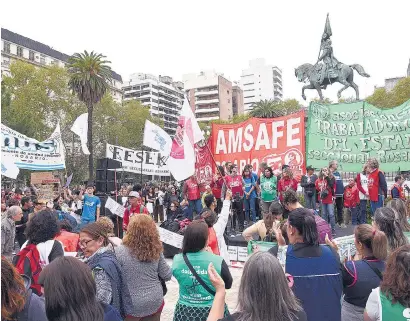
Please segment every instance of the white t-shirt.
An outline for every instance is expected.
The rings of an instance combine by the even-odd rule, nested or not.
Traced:
[[[368,193],[368,180],[367,176],[362,173],[360,173],[360,182],[363,189]],[[359,194],[360,200],[367,200],[368,198],[363,193],[359,191]]]

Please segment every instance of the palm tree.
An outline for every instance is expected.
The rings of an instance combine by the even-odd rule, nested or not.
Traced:
[[[250,114],[252,117],[263,118],[272,118],[279,117],[291,114],[300,111],[301,107],[298,101],[294,99],[288,99],[284,101],[270,100],[265,99],[253,104],[252,107],[253,108]]]
[[[111,68],[107,64],[112,62],[105,60],[106,56],[92,52],[90,53],[84,50],[84,53],[75,53],[68,61],[68,69],[70,73],[69,88],[75,93],[76,93],[79,99],[86,104],[88,112],[88,133],[87,131],[88,148],[90,153],[89,158],[89,180],[92,181],[94,175],[93,160],[92,128],[93,108],[103,97],[109,88],[112,81],[112,73]]]

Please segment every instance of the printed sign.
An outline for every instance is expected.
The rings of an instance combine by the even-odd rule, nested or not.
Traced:
[[[212,147],[214,158],[218,164],[222,164],[228,161],[232,162],[238,166],[240,174],[246,164],[252,164],[256,171],[261,162],[266,162],[271,166],[273,170],[280,169],[282,165],[289,165],[296,176],[301,175],[305,167],[305,132],[304,111],[287,116],[271,119],[253,118],[238,124],[212,124]]]
[[[125,208],[110,197],[108,197],[104,207],[111,211],[111,213],[112,213],[122,218],[124,215]]]
[[[382,171],[399,171],[410,170],[410,99],[400,106],[389,109],[379,109],[366,102],[358,102],[341,104],[325,105],[313,102],[310,104],[307,131],[307,163],[316,168],[328,166],[329,162],[334,159],[339,161],[339,167],[344,171],[360,172],[367,159],[373,157],[378,158]]]
[[[159,231],[160,239],[162,242],[180,249],[182,249],[183,237],[182,235],[172,232],[160,227],[157,227],[158,231]]]
[[[212,164],[212,157],[209,149],[206,145],[200,146],[197,144],[195,144],[195,153],[196,157],[195,170],[196,177],[199,184],[201,192],[205,191],[206,185],[211,185],[213,179]],[[210,144],[210,140],[205,144]]]
[[[54,179],[53,173],[51,172],[33,172],[35,173],[31,173],[31,178],[30,180],[31,184],[42,184],[44,180],[47,180]]]
[[[357,250],[356,249],[354,242],[354,235],[348,235],[350,236],[339,237],[334,239],[338,246],[339,252],[339,254],[341,262],[345,262],[347,260],[351,260],[354,255],[355,255]]]
[[[43,199],[47,201],[51,201],[52,202],[58,195],[58,189],[55,188],[54,184],[42,184],[38,186],[37,195],[39,199]]]
[[[109,158],[123,162],[122,163],[122,170],[127,172],[131,172],[141,174],[141,169],[143,175],[170,176],[170,173],[167,164],[168,157],[162,156],[160,152],[138,151],[118,146],[107,144],[106,149],[106,157]]]
[[[40,142],[32,138],[26,136],[2,124],[1,125],[1,138],[2,158],[4,157],[13,159],[16,166],[21,169],[38,170],[56,170],[65,168],[64,146],[62,141],[59,123],[54,132],[46,141]]]

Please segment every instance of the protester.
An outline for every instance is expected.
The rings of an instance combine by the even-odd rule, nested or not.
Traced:
[[[114,224],[112,220],[108,217],[107,216],[103,216],[98,219],[97,223],[103,226],[104,230],[107,235],[110,242],[112,244],[115,246],[118,246],[122,244],[122,240],[114,235]]]
[[[245,215],[246,219],[251,220],[254,224],[256,221],[256,209],[255,207],[257,195],[256,192],[256,186],[257,182],[254,178],[251,171],[248,166],[247,168],[246,165],[242,173],[242,175],[245,189],[244,194],[244,201]]]
[[[360,205],[360,207],[359,224],[364,224],[366,223],[367,211],[367,206],[369,198],[368,184],[367,171],[366,165],[364,165],[363,170],[362,172],[357,174],[356,181],[357,187],[359,191]]]
[[[277,229],[277,225],[279,224],[283,214],[283,207],[277,200],[271,203],[268,213],[264,214],[263,219],[257,222],[246,229],[242,234],[245,240],[249,242],[249,241],[253,240],[253,235],[256,234],[258,235],[260,240],[267,241],[272,241],[272,237]]]
[[[25,275],[21,276],[11,263],[7,259],[2,256],[1,261],[1,320],[30,321],[48,321],[45,310],[44,300],[41,299],[29,289],[30,280]]]
[[[396,321],[409,319],[410,315],[410,245],[403,245],[395,250],[388,258],[385,271],[383,275],[383,280],[378,288],[372,290],[367,302],[364,314],[364,321],[381,321],[392,320]]]
[[[38,282],[39,272],[51,262],[59,257],[64,256],[64,250],[62,244],[54,239],[59,232],[59,225],[56,217],[54,213],[48,210],[43,210],[32,217],[32,219],[28,222],[26,230],[27,241],[22,247],[19,253],[14,257],[13,262],[20,274],[23,274],[31,278],[31,288],[36,294],[41,295],[41,289]]]
[[[23,213],[21,220],[16,222],[16,239],[18,242],[20,247],[25,243],[27,239],[25,233],[27,223],[29,219],[29,214],[32,213],[33,209],[32,210],[33,205],[31,199],[27,197],[22,197],[24,198],[20,198],[20,200],[22,208],[22,215]]]
[[[207,196],[211,195],[213,196],[212,190],[210,186],[211,185],[206,185],[205,188],[205,190],[202,195],[201,200],[202,208],[205,208],[206,206],[204,200]]]
[[[288,167],[282,171],[282,176],[278,183],[278,190],[279,198],[282,203],[283,199],[283,193],[289,189],[291,189],[297,192],[297,188],[298,184],[297,180],[293,178],[293,174],[292,170]]]
[[[343,222],[343,208],[344,202],[343,204],[344,187],[343,180],[340,173],[336,170],[338,170],[338,162],[335,160],[333,160],[329,162],[329,171],[335,179],[335,192],[334,192],[336,208],[337,212],[336,218],[336,222],[339,227],[345,228],[346,226]]]
[[[321,205],[321,213],[322,217],[326,222],[330,222],[331,227],[333,236],[336,235],[335,231],[335,227],[336,223],[335,220],[333,199],[335,184],[335,179],[332,173],[329,173],[329,168],[323,167],[320,172],[319,177],[316,181],[316,189],[318,192]]]
[[[164,211],[163,207],[164,195],[165,195],[163,191],[157,187],[154,190],[155,196],[153,206],[153,217],[156,223],[165,221],[164,220]]]
[[[91,271],[89,267],[76,258],[72,257],[61,257],[50,264],[42,271],[39,280],[44,289],[45,305],[46,314],[49,321],[87,320],[88,321],[122,321],[122,318],[117,310],[113,307],[104,303],[98,302],[96,295],[96,285]]]
[[[164,207],[165,207],[167,211],[167,215],[170,210],[171,204],[176,201],[176,202],[180,203],[180,199],[177,193],[175,186],[173,186],[171,185],[168,189],[167,193],[165,194],[164,203]]]
[[[327,246],[319,245],[319,238],[314,216],[309,209],[300,208],[290,212],[287,227],[287,235],[290,243],[287,249],[285,271],[294,277],[294,292],[296,296],[301,302],[309,320],[322,321],[341,321],[341,313],[342,281],[340,270],[339,256]]]
[[[150,215],[148,214],[150,214],[148,210],[142,203],[141,198],[139,193],[134,191],[131,191],[128,196],[128,201],[130,205],[125,209],[123,219],[123,227],[124,231],[127,231],[128,225],[131,217],[135,215],[142,214]]]
[[[123,270],[125,282],[130,294],[132,301],[129,307],[126,307],[127,313],[127,320],[148,320],[153,321],[160,320],[161,314],[164,304],[164,296],[161,281],[170,281],[173,272],[166,262],[163,253],[162,245],[157,228],[150,216],[140,215],[132,219],[122,245],[116,249],[116,255]]]
[[[80,240],[79,245],[85,257],[84,262],[91,268],[96,283],[97,291],[97,299],[101,302],[115,307],[123,317],[127,314],[125,308],[130,299],[128,291],[126,291],[126,285],[122,269],[113,251],[104,228],[101,224],[94,222],[83,228],[80,233]]]
[[[350,178],[347,185],[344,189],[343,199],[344,201],[344,211],[343,216],[344,224],[345,228],[351,220],[352,225],[357,225],[361,224],[358,211],[358,207],[360,203],[359,192],[354,179]]]
[[[377,208],[383,207],[383,197],[387,197],[387,185],[385,177],[383,173],[379,169],[379,164],[378,160],[374,158],[369,158],[366,164],[366,168],[368,175],[368,189],[369,193],[370,205],[372,218]]]
[[[208,321],[232,321],[236,320],[247,321],[307,321],[307,316],[300,304],[290,289],[290,285],[277,258],[268,253],[260,252],[252,255],[246,262],[244,267],[238,294],[238,304],[237,311],[233,314],[224,318],[224,307],[223,303],[225,295],[225,289],[223,285],[223,280],[218,275],[211,262],[208,274],[214,287],[216,288],[216,296],[210,314]]]
[[[215,255],[207,250],[208,230],[208,225],[202,221],[193,221],[187,228],[184,235],[182,250],[182,254],[178,254],[174,258],[172,267],[174,276],[177,280],[179,284],[179,298],[175,310],[174,317],[174,321],[184,321],[189,320],[202,321],[206,321],[214,299],[215,293],[215,289],[211,282],[207,273],[209,263],[212,263],[218,273],[223,279],[225,284],[225,288],[229,289],[232,285],[232,277],[230,272],[228,266],[221,256]],[[228,313],[226,308],[225,316]]]
[[[404,193],[404,190],[402,186],[404,181],[403,177],[401,175],[397,175],[395,178],[395,182],[391,190],[391,195],[393,199],[399,199],[406,200]]]
[[[177,201],[173,201],[170,206],[170,209],[167,215],[167,221],[172,221],[179,220],[184,218],[184,215]]]
[[[12,206],[6,211],[6,215],[1,221],[1,255],[5,256],[10,262],[15,251],[16,232],[15,224],[17,221],[21,221],[23,215],[22,210],[19,206]]]
[[[392,252],[399,247],[403,245],[408,244],[408,240],[404,234],[401,226],[400,225],[399,221],[396,217],[396,211],[391,208],[387,207],[382,207],[375,210],[374,217],[373,226],[378,229],[384,232],[388,238],[389,252]]]
[[[193,211],[191,207],[189,206],[189,202],[185,199],[183,199],[180,204],[180,209],[184,216],[186,218],[192,221],[193,219]]]
[[[80,229],[90,223],[92,223],[99,219],[100,213],[101,202],[98,197],[93,195],[94,191],[94,186],[90,184],[88,184],[86,190],[86,194],[81,197],[84,201],[84,205],[82,210],[81,223],[81,227]]]
[[[243,208],[243,198],[245,186],[244,188],[244,182],[242,176],[238,174],[238,169],[234,164],[231,169],[231,175],[225,177],[226,187],[224,184],[224,190],[231,190],[232,194],[232,226],[234,230],[236,230],[237,222],[239,227],[239,233],[242,233],[244,229],[244,220],[245,220]]]
[[[209,195],[205,198],[205,202],[206,206],[201,213],[201,218],[207,223],[208,227],[208,245],[212,250],[214,254],[222,256],[226,263],[230,263],[229,255],[227,247],[225,242],[224,235],[229,216],[229,212],[231,201],[232,196],[230,191],[227,191],[223,205],[221,213],[219,216],[215,213],[216,205],[217,207],[216,199],[213,195]]]
[[[46,209],[46,201],[43,199],[35,199],[33,202],[34,205],[33,212],[29,214],[29,220],[31,220],[32,216],[37,213],[41,211]]]
[[[72,227],[69,221],[67,220],[61,220],[63,221],[59,221],[60,231],[55,237],[54,239],[61,242],[63,246],[64,252],[77,252],[79,248],[78,246],[79,240],[79,235],[76,233],[72,233]]]
[[[261,203],[260,201],[262,215],[267,214],[269,211],[270,204],[277,199],[277,180],[276,175],[275,177],[271,168],[266,166],[260,176],[257,183],[259,187],[260,191],[261,199]]]
[[[230,161],[226,162],[224,166],[225,166],[225,174],[227,175],[231,175],[231,171],[233,166],[232,162],[228,162]]]
[[[305,206],[306,208],[315,210],[316,208],[316,190],[315,183],[317,179],[317,177],[314,173],[314,168],[311,166],[307,166],[306,169],[307,172],[305,176],[304,174],[301,179],[301,188],[302,186],[304,192]]]
[[[191,210],[196,212],[196,215],[199,215],[202,209],[202,206],[200,196],[200,192],[199,185],[197,179],[195,175],[192,175],[189,179],[185,181],[183,188],[183,198],[188,200]]]
[[[391,208],[396,211],[399,224],[401,228],[405,234],[410,232],[410,224],[407,218],[408,218],[408,211],[409,211],[406,206],[406,203],[401,199],[392,199],[392,200],[388,202],[386,206],[389,208]]]
[[[385,268],[385,261],[387,257],[387,240],[386,236],[383,232],[376,230],[370,225],[366,224],[362,224],[355,228],[355,246],[357,250],[355,261],[347,261],[342,267],[342,273],[344,292],[344,299],[342,305],[342,321],[359,321],[363,320],[363,315],[367,300],[372,290],[378,287],[383,278],[382,275]],[[327,239],[327,244],[332,247],[338,253],[338,247],[335,242],[332,242]]]
[[[222,207],[222,188],[224,183],[224,179],[225,173],[224,169],[222,166],[218,166],[218,170],[214,177],[213,176],[213,180],[211,184],[212,193],[215,197],[217,200],[217,207],[215,211],[218,215],[221,211]]]

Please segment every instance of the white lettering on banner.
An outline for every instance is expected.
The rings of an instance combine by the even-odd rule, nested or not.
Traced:
[[[123,217],[124,215],[125,208],[110,197],[108,197],[106,202],[105,204],[105,208],[111,211],[111,213],[112,213],[120,217]]]
[[[170,174],[167,164],[168,157],[163,156],[158,152],[142,151],[138,151],[118,146],[107,144],[106,151],[106,157],[109,158],[123,162],[122,163],[122,169],[119,170],[141,174],[141,168],[142,170],[142,174],[147,175],[165,176],[169,176]],[[140,167],[142,162],[142,168]]]
[[[272,128],[269,134],[266,123],[260,123],[258,129],[257,135],[253,134],[255,129],[252,124],[249,124],[245,127],[230,129],[227,132],[227,138],[225,135],[225,129],[219,129],[217,135],[215,153],[220,154],[240,153],[242,150],[248,152],[254,150],[258,151],[262,149],[270,150],[278,148],[278,141],[284,137],[284,129],[286,125],[286,144],[288,148],[301,145],[300,138],[293,138],[296,136],[300,136],[300,131],[298,127],[301,122],[301,117],[296,117],[292,118],[289,118],[286,122],[282,120],[271,122]],[[256,136],[256,140],[255,142],[254,136]]]
[[[158,231],[159,231],[160,239],[162,242],[180,249],[182,249],[183,236],[172,232],[160,227],[157,227]]]

